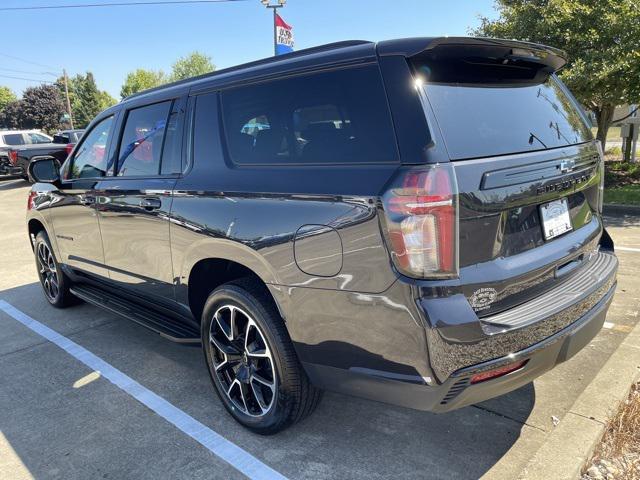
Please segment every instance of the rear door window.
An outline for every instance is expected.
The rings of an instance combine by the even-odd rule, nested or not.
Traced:
[[[287,164],[292,165],[374,163],[396,162],[398,158],[393,128],[379,72],[376,66],[360,67],[288,78],[254,85],[232,88],[222,92],[223,118],[228,149],[232,161],[238,164]]]
[[[120,144],[118,159],[118,176],[152,176],[159,175],[166,129],[172,104],[172,100],[129,110]]]
[[[579,108],[565,91],[555,76],[548,77],[541,82],[500,78],[499,69],[496,78],[474,78],[473,70],[464,70],[465,76],[460,78],[458,70],[451,69],[453,73],[438,71],[443,66],[424,64],[417,67],[417,73],[425,80],[424,89],[429,102],[433,109],[442,133],[450,157],[455,160],[547,149],[582,143],[592,139],[592,135]]]

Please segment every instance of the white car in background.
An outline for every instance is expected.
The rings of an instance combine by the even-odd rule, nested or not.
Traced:
[[[7,174],[11,166],[8,157],[8,150],[12,147],[31,144],[36,144],[51,143],[53,138],[38,130],[0,130],[0,175]]]

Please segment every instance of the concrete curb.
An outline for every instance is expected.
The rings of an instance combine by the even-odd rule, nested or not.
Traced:
[[[640,378],[640,323],[638,323],[608,360],[596,376],[574,403],[560,423],[548,436],[540,448],[527,464],[518,478],[522,480],[574,480],[580,477],[580,471],[588,459],[604,431],[607,420],[616,410],[620,402],[626,398],[632,384]]]
[[[603,212],[605,215],[610,214],[614,215],[619,214],[640,215],[640,205],[636,205],[616,204],[608,203],[603,205]]]

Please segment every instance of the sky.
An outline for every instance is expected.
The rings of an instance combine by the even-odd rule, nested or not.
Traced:
[[[3,32],[0,44],[0,85],[8,85],[18,96],[26,88],[39,82],[6,78],[10,76],[32,79],[53,80],[54,76],[42,72],[60,71],[65,68],[70,76],[88,71],[93,73],[100,89],[105,90],[118,99],[121,86],[128,72],[138,68],[171,70],[171,64],[178,58],[196,50],[210,56],[218,69],[273,55],[272,13],[257,0],[246,0],[226,3],[202,4],[123,6],[118,7],[20,11],[0,11],[0,22]],[[374,41],[412,36],[469,35],[469,29],[479,25],[479,16],[495,17],[492,0],[331,0],[289,0],[280,12],[285,21],[294,27],[295,50],[337,41],[357,39]],[[113,3],[127,0],[1,0],[0,7],[102,3]]]

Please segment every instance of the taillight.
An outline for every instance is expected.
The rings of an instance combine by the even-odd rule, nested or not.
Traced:
[[[458,276],[458,194],[455,173],[452,164],[437,164],[417,168],[405,174],[400,185],[392,187],[383,197],[389,243],[394,263],[400,272],[411,277],[426,278],[449,278]]]
[[[65,149],[67,157],[68,156],[70,155],[75,145],[76,144],[68,143]]]
[[[513,372],[519,370],[525,366],[528,361],[528,359],[524,360],[513,363],[494,369],[483,372],[475,375],[471,377],[470,382],[471,384],[475,384],[479,383],[496,378],[501,377]]]
[[[16,166],[17,162],[17,151],[15,150],[9,150],[8,154],[10,163],[14,166]]]
[[[28,196],[27,209],[28,210],[29,210],[33,209],[34,205],[34,200],[37,195],[37,193],[33,191],[30,191]]]

